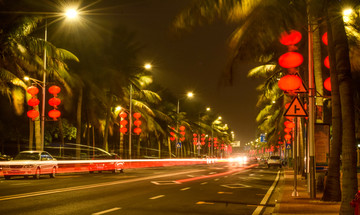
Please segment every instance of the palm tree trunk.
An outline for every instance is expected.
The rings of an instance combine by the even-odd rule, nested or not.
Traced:
[[[64,137],[63,126],[62,122],[62,118],[60,116],[58,122],[60,136],[61,144],[62,147],[60,147],[60,156],[63,156],[64,154],[62,150],[64,150],[64,143],[65,145]]]
[[[172,158],[171,153],[172,155],[171,142],[170,137],[167,137],[167,140],[169,152],[169,158],[171,159]]]
[[[137,157],[140,158],[140,154],[141,144],[140,139],[140,135],[137,135]]]
[[[158,157],[160,160],[161,156],[161,141],[160,140],[162,139],[158,137],[160,136],[156,135],[158,144]]]
[[[123,133],[120,132],[120,141],[119,145],[120,143],[119,148],[119,154],[121,158],[124,158],[124,137]]]
[[[40,150],[42,149],[41,142],[41,132],[40,121],[40,117],[37,117],[34,122],[35,126],[35,140],[36,150]],[[39,111],[39,107],[37,106],[36,105],[35,110]]]
[[[80,86],[78,99],[77,106],[77,114],[76,119],[77,117],[77,125],[76,142],[76,157],[79,158],[80,158],[80,154],[81,134],[81,122],[82,106],[83,92],[83,88],[81,87]]]
[[[33,149],[34,133],[34,121],[31,119],[29,119],[29,150],[32,150]]]
[[[351,78],[351,73],[348,43],[342,18],[338,13],[341,9],[340,5],[336,0],[332,0],[334,7],[331,7],[330,20],[333,21],[331,26],[335,48],[336,60],[336,69],[338,74],[338,78],[340,97],[342,122],[342,170],[343,174],[342,181],[342,200],[340,210],[340,214],[353,214],[354,210],[349,204],[357,192],[357,173],[356,164],[357,160],[355,136],[355,125],[354,121],[355,117]]]
[[[333,39],[331,28],[331,24],[328,18],[327,19],[328,38],[329,44],[328,42],[329,59],[331,63],[330,67],[331,87],[332,85],[331,93],[332,127],[332,135],[330,147],[330,155],[329,164],[328,175],[326,179],[325,188],[322,199],[324,201],[341,201],[340,176],[340,157],[342,144],[341,143],[341,111],[338,80],[336,69],[336,60]]]

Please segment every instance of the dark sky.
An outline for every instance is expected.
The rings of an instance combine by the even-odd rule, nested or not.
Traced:
[[[96,46],[96,38],[103,37],[115,26],[125,26],[127,30],[136,33],[136,38],[144,47],[141,57],[144,62],[151,62],[154,66],[153,71],[154,81],[171,90],[173,94],[180,98],[189,91],[193,91],[195,95],[195,100],[205,106],[209,106],[223,117],[223,121],[228,124],[235,133],[235,139],[245,143],[255,138],[256,130],[255,119],[258,111],[255,105],[259,94],[255,90],[261,80],[250,79],[245,76],[253,64],[244,62],[239,65],[234,81],[233,86],[219,86],[220,76],[226,68],[226,63],[228,58],[227,41],[234,28],[220,21],[214,24],[195,28],[189,32],[183,32],[180,37],[170,31],[171,22],[180,11],[191,4],[192,0],[107,0],[99,1],[87,8],[88,14],[82,18],[81,23],[72,26],[71,30],[76,31],[76,28],[82,28],[87,31],[78,31],[79,35],[67,34],[68,27],[64,28],[58,24],[49,24],[49,40],[56,45],[58,40],[68,40],[69,47],[61,47],[72,51],[79,56],[84,55],[76,52],[73,45],[77,43],[90,47]],[[53,8],[54,4],[50,5],[44,5],[47,1],[40,3],[31,1],[31,4],[36,4],[40,7]],[[82,7],[92,1],[83,1]],[[54,1],[62,3],[66,1]],[[180,102],[192,102],[183,100]]]
[[[142,43],[146,45],[144,52],[144,60],[152,62],[154,66],[153,74],[155,81],[168,88],[176,95],[180,97],[188,91],[193,91],[197,99],[206,106],[209,106],[223,117],[223,121],[228,124],[235,131],[235,139],[244,143],[254,139],[256,132],[256,127],[255,118],[257,114],[256,103],[258,94],[255,89],[261,81],[247,78],[246,74],[251,65],[242,64],[236,76],[233,86],[219,86],[221,73],[225,70],[228,57],[227,46],[227,40],[234,28],[221,22],[211,25],[199,27],[190,32],[183,32],[180,38],[170,32],[169,27],[175,16],[179,11],[190,4],[191,0],[133,0],[128,3],[121,6],[122,15],[118,17],[118,21],[137,33],[137,37]]]

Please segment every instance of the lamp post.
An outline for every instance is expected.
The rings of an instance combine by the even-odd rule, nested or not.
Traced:
[[[46,79],[47,71],[46,73],[47,67],[47,52],[45,47],[44,45],[44,50],[43,67],[44,71],[43,72],[42,91],[42,102],[41,119],[40,117],[41,123],[41,150],[43,150],[44,146],[45,126],[45,110],[46,90]],[[65,13],[65,17],[72,19],[76,18],[77,16],[77,11],[74,9],[68,9]],[[45,44],[47,41],[47,34],[48,29],[47,18],[45,18],[45,23],[44,38]]]
[[[179,126],[179,122],[178,118],[179,120],[180,106],[180,100],[186,98],[192,98],[194,96],[193,92],[188,92],[185,97],[179,98],[177,101],[177,107],[176,111],[177,115],[176,126],[176,131],[178,131]],[[176,136],[176,151],[178,155],[178,150],[177,146],[178,142],[178,136]],[[180,148],[181,150],[181,145]]]

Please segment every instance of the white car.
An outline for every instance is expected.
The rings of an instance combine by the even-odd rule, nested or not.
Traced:
[[[44,151],[22,151],[11,161],[0,162],[0,165],[5,179],[7,180],[14,176],[26,176],[24,177],[32,176],[36,179],[39,179],[41,174],[48,174],[53,179],[56,175],[58,166],[56,159],[51,156],[48,152]]]
[[[267,164],[268,168],[272,166],[276,166],[280,168],[282,167],[282,162],[280,158],[280,156],[270,156],[270,157],[267,162]]]

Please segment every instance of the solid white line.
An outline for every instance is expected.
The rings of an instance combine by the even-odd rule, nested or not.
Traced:
[[[164,197],[166,195],[157,195],[159,196],[155,196],[148,199],[151,199],[152,200]]]
[[[111,212],[122,209],[120,208],[116,207],[114,208],[102,211],[95,213],[91,214],[94,215],[99,215]]]
[[[277,173],[277,175],[272,185],[265,195],[261,202],[260,203],[259,207],[258,205],[257,207],[252,214],[253,215],[259,215],[262,210],[264,206],[261,205],[267,204],[266,203],[271,195],[280,177],[279,178],[280,171],[280,169]]]
[[[187,188],[182,188],[181,191],[184,191],[190,189],[190,187],[185,187]]]
[[[205,182],[201,183],[201,185],[204,185],[208,183],[209,182]]]

